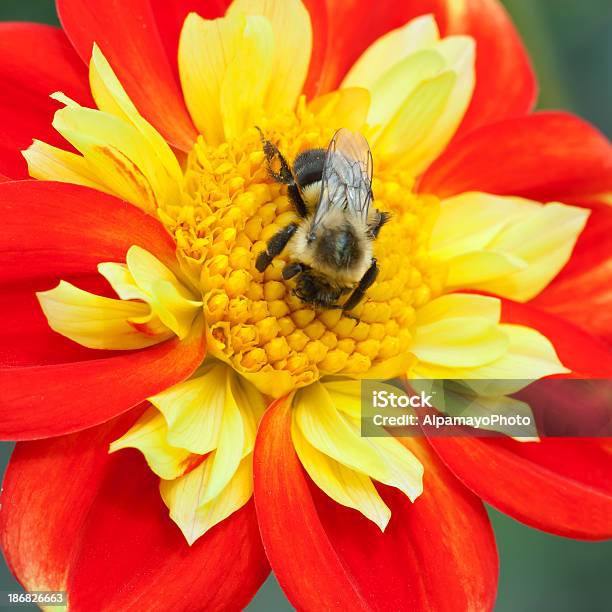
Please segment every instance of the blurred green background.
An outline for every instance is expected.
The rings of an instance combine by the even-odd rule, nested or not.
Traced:
[[[503,0],[521,32],[534,61],[540,84],[540,107],[570,110],[586,118],[608,135],[612,137],[612,0]],[[563,539],[529,529],[491,509],[491,516],[497,536],[501,565],[497,612],[554,610],[558,612],[600,612],[610,608],[610,584],[612,561],[612,543],[587,543]],[[57,23],[53,0],[0,0],[0,21],[23,20]],[[265,585],[249,607],[249,612],[282,612],[292,609],[272,577]],[[3,563],[0,567],[0,592],[19,588]],[[12,444],[4,443],[0,447],[0,468],[3,472],[12,448]]]

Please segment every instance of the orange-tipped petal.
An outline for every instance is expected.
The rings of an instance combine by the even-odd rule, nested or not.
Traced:
[[[501,121],[478,129],[451,144],[426,172],[420,181],[419,190],[423,193],[434,193],[442,198],[470,191],[480,191],[502,195],[514,195],[542,201],[580,202],[585,197],[612,191],[612,145],[603,135],[583,120],[563,112],[542,112],[525,117]]]
[[[118,3],[96,0],[85,3],[75,0],[57,0],[57,9],[63,26],[73,45],[83,60],[88,64],[91,57],[93,44],[97,43],[125,88],[130,98],[146,119],[155,126],[170,143],[181,150],[190,151],[197,134],[186,109],[171,62],[167,56],[151,3],[140,0],[129,0]]]
[[[436,451],[460,480],[484,500],[510,516],[533,527],[568,537],[599,540],[612,537],[612,485],[609,476],[612,465],[608,439],[543,438],[538,442],[520,442],[509,439],[491,439],[464,437],[433,437],[430,441]]]
[[[608,439],[543,438],[538,442],[519,442],[509,439],[457,438],[435,436],[429,440],[438,454],[461,481],[485,501],[527,525],[567,537],[596,540],[609,538],[612,534],[612,488],[609,476],[612,465]],[[612,378],[612,354],[607,346],[570,323],[531,306],[503,300],[502,321],[532,327],[546,336],[553,344],[562,363],[573,371],[567,377]],[[536,403],[533,409],[564,410],[562,405],[552,406],[551,388],[542,383],[540,396],[537,386],[531,397]],[[587,414],[588,403],[579,406],[583,412],[581,424]],[[539,398],[545,400],[540,407]]]
[[[15,281],[8,285],[1,285],[2,298],[0,302],[0,368],[9,367],[66,363],[113,356],[122,353],[118,351],[105,351],[104,353],[86,348],[53,331],[50,327],[37,299],[36,292],[54,288],[57,284],[56,279],[38,279]],[[80,276],[73,278],[68,276],[67,280],[73,281],[80,287],[99,295],[113,297],[113,292],[101,276]]]
[[[0,302],[0,366],[37,365],[87,360],[113,356],[110,352],[101,353],[81,348],[51,331],[36,298],[36,292],[52,289],[62,279],[75,282],[80,288],[109,297],[116,297],[97,272],[99,262],[125,260],[128,249],[135,244],[147,249],[170,267],[176,267],[175,246],[171,238],[157,220],[125,202],[93,190],[73,185],[35,181],[17,181],[0,183],[0,215],[4,229],[0,234],[0,288],[3,298]]]
[[[579,237],[569,262],[555,279],[533,302],[535,306],[562,317],[612,345],[612,207],[606,204],[593,207],[586,227]]]
[[[562,318],[535,307],[531,303],[521,304],[502,298],[502,322],[521,325],[535,329],[548,338],[553,345],[560,361],[571,373],[563,376],[573,378],[612,378],[612,350],[607,344],[568,321]]]
[[[269,408],[260,425],[255,453],[255,500],[262,537],[271,565],[286,595],[297,609],[354,610],[426,609],[446,610],[491,608],[495,598],[497,575],[497,555],[490,525],[482,503],[459,483],[423,442],[416,439],[405,441],[425,467],[423,494],[413,503],[400,493],[381,485],[378,490],[393,513],[384,533],[373,523],[356,511],[338,504],[323,494],[307,477],[293,448],[290,430],[291,415],[288,401],[279,400]]]
[[[78,610],[111,609],[144,609],[153,611],[206,609],[211,610],[241,609],[247,604],[270,571],[261,545],[252,501],[190,546],[170,518],[158,492],[158,480],[137,453],[108,454],[108,443],[138,416],[132,413],[123,418],[90,430],[56,439],[19,443],[5,479],[0,516],[0,537],[9,564],[26,589],[67,590],[71,608]],[[36,499],[30,498],[33,490],[37,492]]]
[[[52,439],[17,443],[3,480],[0,510],[0,540],[5,557],[13,573],[28,590],[64,590],[67,571],[73,554],[78,545],[80,530],[102,482],[109,459],[108,444],[134,422],[141,410],[137,409],[117,419],[85,431]],[[31,496],[32,490],[38,491],[36,496]]]
[[[160,222],[129,204],[109,195],[80,186],[42,181],[21,181],[0,184],[0,217],[3,226],[0,235],[0,278],[2,283],[27,278],[59,278],[63,276],[96,274],[97,264],[107,261],[124,261],[128,249],[135,244],[150,252],[171,268],[176,268],[175,244]]]
[[[109,471],[83,529],[80,549],[74,559],[67,582],[67,588],[72,605],[77,609],[93,610],[108,607],[116,610],[133,608],[162,612],[169,610],[242,610],[257,591],[269,573],[269,568],[261,543],[252,500],[189,546],[178,528],[168,517],[167,510],[159,494],[157,479],[141,458],[132,454],[118,455],[117,460],[109,464]]]
[[[52,365],[0,368],[0,439],[25,440],[59,435],[80,430],[105,422],[142,402],[148,397],[156,394],[187,378],[203,360],[205,351],[202,324],[201,319],[193,327],[190,335],[184,340],[169,340],[150,348],[112,357]]]

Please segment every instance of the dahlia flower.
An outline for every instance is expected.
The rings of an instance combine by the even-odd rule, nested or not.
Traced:
[[[496,0],[361,1],[287,0],[100,1],[56,0],[63,30],[32,24],[1,24],[0,182],[2,315],[0,434],[18,442],[5,478],[0,519],[1,546],[14,574],[28,590],[67,590],[70,610],[224,610],[244,608],[272,569],[290,601],[301,610],[491,609],[496,591],[498,554],[482,499],[528,525],[571,537],[599,540],[612,534],[611,460],[606,440],[562,439],[362,437],[359,430],[360,378],[536,379],[563,375],[598,378],[612,377],[610,285],[612,146],[602,135],[579,119],[561,112],[531,113],[537,88],[527,55],[505,12]],[[351,317],[339,310],[316,310],[301,302],[280,273],[289,256],[283,252],[262,274],[254,262],[275,232],[296,217],[285,188],[270,178],[258,129],[291,161],[304,149],[326,146],[342,127],[365,134],[373,151],[376,207],[392,215],[373,246],[381,273]]]

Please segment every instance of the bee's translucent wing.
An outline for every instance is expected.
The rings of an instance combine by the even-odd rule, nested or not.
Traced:
[[[321,195],[313,218],[312,229],[313,231],[329,211],[339,208],[359,217],[367,223],[369,208],[372,198],[371,186],[373,170],[373,159],[367,140],[362,134],[343,128],[336,132],[330,143],[326,154],[322,176]]]

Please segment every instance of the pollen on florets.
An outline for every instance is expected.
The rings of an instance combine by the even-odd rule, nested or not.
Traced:
[[[297,217],[283,187],[269,178],[258,130],[253,127],[238,139],[212,147],[201,136],[190,153],[186,164],[183,202],[158,212],[175,239],[186,266],[198,276],[203,298],[210,352],[247,376],[266,393],[275,395],[269,388],[271,374],[280,374],[294,388],[308,384],[326,374],[364,375],[374,366],[408,352],[416,310],[441,291],[444,273],[434,266],[428,254],[429,236],[439,208],[436,198],[413,194],[413,179],[400,171],[386,170],[374,175],[373,188],[377,208],[393,215],[375,242],[374,251],[381,271],[375,284],[369,288],[365,299],[352,311],[353,319],[337,311],[315,310],[292,294],[294,280],[283,281],[281,272],[290,255],[283,252],[262,274],[255,269],[255,260],[273,234]],[[315,147],[326,147],[337,126],[319,124],[302,103],[297,111],[259,124],[264,133],[291,162],[300,151]]]

